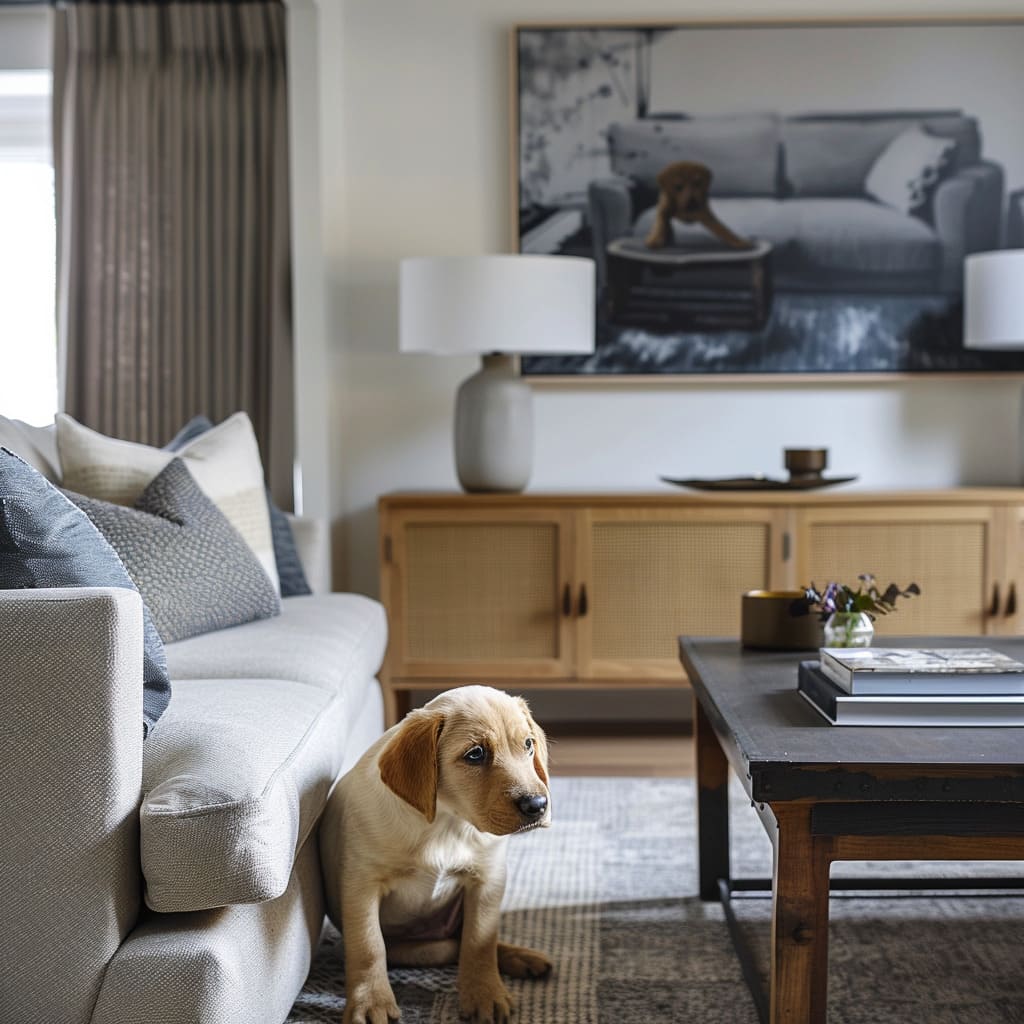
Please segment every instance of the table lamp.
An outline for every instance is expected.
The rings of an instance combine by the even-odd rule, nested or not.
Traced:
[[[1024,248],[970,254],[965,259],[964,288],[964,348],[1007,351],[1024,349]],[[1024,482],[1024,399],[1022,399],[1020,424],[1018,434],[1020,479]]]
[[[465,491],[518,492],[526,487],[533,467],[533,397],[529,385],[517,374],[513,354],[590,353],[594,348],[595,310],[595,273],[593,260],[572,256],[494,255],[468,257],[412,258],[402,260],[400,268],[400,351],[445,354],[481,353],[483,367],[460,385],[456,398],[454,440],[457,477]]]

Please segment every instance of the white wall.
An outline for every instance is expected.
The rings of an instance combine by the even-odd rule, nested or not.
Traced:
[[[9,7],[0,9],[0,70],[49,70],[51,57],[50,50],[49,8],[43,6],[22,9]]]
[[[511,249],[508,27],[517,22],[637,17],[756,17],[936,13],[978,14],[969,4],[905,2],[897,12],[888,2],[852,5],[753,0],[729,6],[680,0],[650,0],[641,9],[606,0],[431,0],[327,0],[321,5],[323,140],[326,149],[324,210],[329,280],[330,408],[306,408],[303,414],[329,425],[332,441],[331,511],[339,520],[338,584],[369,593],[377,592],[376,498],[387,490],[456,488],[451,441],[453,390],[474,367],[473,360],[397,354],[397,262],[405,255],[497,252]],[[1017,483],[1017,414],[1021,389],[1019,381],[908,381],[795,386],[690,384],[628,387],[593,384],[536,388],[537,452],[532,490],[659,490],[658,474],[721,475],[780,471],[783,446],[827,445],[834,473],[860,474],[859,488],[938,487],[967,483]],[[992,4],[986,12],[1024,14],[1024,2]]]

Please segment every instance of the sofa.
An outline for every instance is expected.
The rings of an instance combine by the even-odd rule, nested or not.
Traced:
[[[142,708],[143,604],[138,591],[98,587],[0,591],[0,929],[5,937],[0,966],[0,1019],[6,1024],[281,1024],[303,984],[321,931],[325,909],[315,831],[332,784],[384,730],[378,673],[386,642],[386,618],[379,603],[357,594],[328,593],[328,527],[318,520],[292,519],[294,536],[313,594],[283,599],[280,615],[196,636],[165,646],[172,685],[170,704],[145,741],[140,726]],[[43,431],[2,436],[2,442],[53,479],[58,461]]]
[[[775,290],[826,292],[909,293],[960,292],[964,255],[999,246],[1003,213],[1003,169],[984,158],[978,121],[956,110],[823,113],[788,116],[765,114],[693,117],[665,115],[612,124],[606,133],[613,176],[588,184],[588,207],[599,287],[608,284],[608,244],[623,238],[644,238],[650,230],[658,195],[657,173],[670,163],[686,160],[703,163],[712,169],[711,202],[716,215],[738,235],[771,243]],[[922,167],[919,193],[903,202],[912,153],[939,139],[942,166]],[[702,226],[674,221],[675,246],[698,248],[709,241]]]

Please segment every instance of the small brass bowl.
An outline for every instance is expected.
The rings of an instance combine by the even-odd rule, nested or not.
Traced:
[[[823,645],[823,625],[813,612],[804,616],[795,616],[789,611],[793,601],[804,596],[804,591],[788,591],[753,590],[742,595],[741,634],[741,646],[750,648],[789,650],[816,650]]]
[[[784,452],[784,463],[792,478],[799,479],[806,479],[820,476],[826,467],[828,460],[828,449],[806,449],[786,448]]]

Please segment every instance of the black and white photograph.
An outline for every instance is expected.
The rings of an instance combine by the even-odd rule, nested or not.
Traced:
[[[519,252],[592,257],[597,277],[596,348],[591,355],[523,357],[522,373],[537,377],[788,375],[1023,372],[1024,353],[963,346],[963,263],[969,254],[1024,245],[1024,20],[978,21],[707,23],[622,26],[518,26],[514,37],[515,93],[514,160]]]

